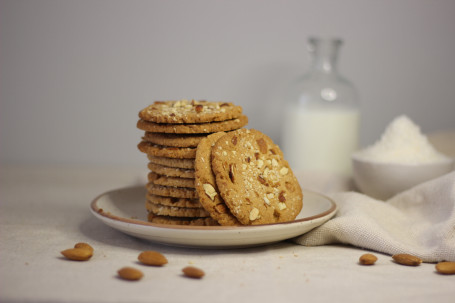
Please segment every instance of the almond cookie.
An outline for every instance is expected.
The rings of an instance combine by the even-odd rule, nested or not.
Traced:
[[[222,121],[236,118],[240,116],[242,112],[242,107],[233,104],[228,102],[215,102],[190,100],[182,99],[183,100],[167,101],[157,101],[145,108],[139,112],[139,117],[144,120],[159,123],[203,123],[215,121]]]
[[[211,217],[205,209],[201,208],[189,208],[179,207],[167,206],[158,204],[150,203],[146,203],[146,209],[150,212],[156,215],[164,216],[179,217]]]
[[[179,198],[162,196],[154,195],[147,193],[146,198],[147,199],[146,203],[151,203],[164,205],[177,207],[196,208],[202,208],[202,206],[198,199],[193,199]]]
[[[198,197],[196,192],[194,188],[174,187],[158,185],[154,184],[150,181],[146,186],[146,188],[149,194],[151,194],[163,196],[180,198],[197,199]]]
[[[144,137],[143,135],[143,140],[149,142],[159,145],[175,147],[197,147],[198,143],[207,135],[205,134],[169,134],[161,133],[145,132]]]
[[[163,157],[158,157],[151,155],[147,155],[148,160],[152,163],[161,165],[169,167],[187,169],[194,169],[194,159],[182,159]]]
[[[195,173],[194,169],[186,169],[170,167],[157,164],[151,162],[148,164],[148,168],[152,171],[158,174],[167,176],[172,177],[189,178],[193,178],[195,177]]]
[[[301,210],[303,197],[302,190],[287,161],[283,159],[283,154],[279,147],[266,135],[256,130],[241,129],[236,131],[229,133],[218,139],[212,149],[212,168],[216,178],[216,183],[221,196],[233,214],[242,224],[249,225],[264,224],[289,221],[294,220]]]
[[[229,131],[233,130],[238,129],[244,126],[248,123],[248,119],[246,115],[241,115],[237,118],[228,120],[214,122],[185,124],[178,124],[158,123],[142,120],[142,119],[137,122],[137,128],[145,131],[163,133],[188,134],[205,134],[217,132],[222,131]]]
[[[148,213],[148,221],[157,224],[174,225],[197,226],[215,226],[219,225],[214,219],[210,217],[202,218],[188,218],[176,217],[162,216],[158,216],[152,213]]]
[[[142,141],[138,144],[138,148],[141,152],[155,156],[162,157],[175,158],[194,159],[196,152],[196,148],[186,148],[170,147],[158,145],[146,141]]]
[[[195,188],[195,180],[194,178],[190,178],[170,177],[166,176],[157,174],[154,172],[150,172],[148,175],[148,181],[149,181],[157,185],[162,185],[167,186],[178,187]]]
[[[218,139],[227,134],[223,132],[219,132],[208,136],[199,143],[196,154],[195,165],[195,182],[196,190],[198,194],[200,202],[203,206],[220,225],[240,225],[240,222],[232,214],[219,194],[214,174],[213,175],[211,164],[211,155],[212,147]]]

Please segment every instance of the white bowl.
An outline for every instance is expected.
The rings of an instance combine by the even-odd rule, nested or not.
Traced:
[[[386,200],[397,194],[413,187],[419,184],[446,174],[453,170],[453,159],[442,160],[437,162],[422,164],[398,164],[384,163],[365,160],[358,157],[354,154],[352,157],[353,173],[354,181],[357,188],[365,194],[374,198],[382,200]]]

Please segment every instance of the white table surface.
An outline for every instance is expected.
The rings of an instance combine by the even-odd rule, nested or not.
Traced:
[[[68,166],[64,167],[1,167],[0,172],[0,302],[455,302],[455,276],[445,276],[435,273],[434,264],[423,264],[418,267],[408,267],[395,264],[390,256],[375,253],[379,258],[376,265],[368,267],[358,265],[358,257],[367,251],[358,248],[338,245],[315,247],[305,247],[286,242],[248,249],[212,250],[173,247],[156,244],[128,236],[103,224],[89,212],[89,203],[98,195],[110,189],[145,183],[146,170],[137,169]],[[67,261],[61,257],[60,251],[73,246],[77,242],[87,242],[95,248],[94,256],[87,262]],[[137,263],[137,255],[143,250],[155,250],[164,254],[170,262],[164,267],[144,267]],[[116,278],[116,271],[123,266],[132,266],[143,270],[144,278],[137,282],[128,282]],[[182,277],[181,269],[189,265],[200,267],[207,273],[201,281]],[[311,185],[323,191],[334,187],[330,180],[318,179]]]

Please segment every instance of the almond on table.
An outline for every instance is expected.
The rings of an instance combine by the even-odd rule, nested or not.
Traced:
[[[94,250],[93,247],[90,245],[84,242],[80,242],[75,244],[74,248],[85,249],[91,251],[93,254]]]
[[[66,258],[70,260],[77,261],[85,261],[89,260],[92,256],[94,251],[93,247],[86,243],[81,242],[74,245],[74,248],[72,248],[61,251],[61,254]]]
[[[413,266],[417,266],[421,264],[422,262],[423,261],[419,258],[415,256],[408,254],[396,254],[392,256],[392,257],[395,262],[402,265]]]
[[[139,254],[138,259],[142,264],[153,266],[163,266],[163,265],[168,263],[168,261],[166,257],[160,253],[155,251],[144,251]]]
[[[77,248],[71,248],[73,249],[68,249],[61,251],[61,254],[67,258],[67,259],[77,261],[84,261],[88,260],[92,257],[92,253],[89,250]]]
[[[143,277],[143,273],[139,270],[132,267],[124,267],[117,271],[119,277],[126,280],[135,281],[139,280]]]
[[[182,269],[182,271],[185,276],[192,278],[198,279],[202,278],[205,274],[204,271],[196,267],[190,266],[188,266]]]
[[[375,255],[368,253],[367,254],[363,254],[359,259],[359,263],[362,265],[372,265],[376,262],[378,258]]]
[[[435,267],[438,273],[447,275],[451,275],[455,274],[455,262],[452,262],[446,261],[444,262],[439,262]]]

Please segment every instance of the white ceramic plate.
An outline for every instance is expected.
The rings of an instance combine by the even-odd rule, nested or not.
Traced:
[[[101,194],[91,204],[91,211],[96,217],[109,226],[132,236],[168,245],[207,248],[227,248],[256,246],[280,241],[301,235],[322,224],[334,216],[337,208],[335,203],[330,199],[320,194],[304,190],[303,209],[295,220],[290,222],[241,227],[219,226],[182,226],[155,224],[147,221],[147,214],[145,208],[145,198],[146,190],[144,186],[117,189]]]

